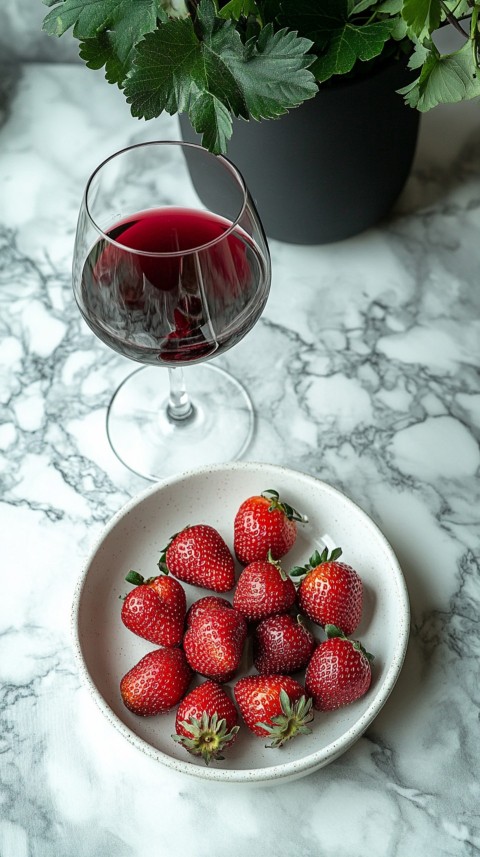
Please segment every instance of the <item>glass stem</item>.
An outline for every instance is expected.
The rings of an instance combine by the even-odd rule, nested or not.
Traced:
[[[193,406],[187,392],[182,368],[168,368],[170,388],[169,400],[167,406],[167,414],[170,419],[178,421],[184,420],[191,416],[193,412]]]

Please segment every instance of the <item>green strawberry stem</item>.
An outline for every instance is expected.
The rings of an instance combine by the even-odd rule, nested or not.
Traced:
[[[146,581],[143,576],[134,570],[130,570],[125,578],[126,581],[136,586],[141,585]]]
[[[224,757],[221,753],[226,746],[231,742],[239,730],[239,726],[234,726],[228,732],[225,718],[218,719],[218,714],[214,713],[211,717],[204,710],[201,719],[191,717],[189,721],[181,721],[182,727],[189,732],[191,737],[175,734],[170,736],[194,755],[201,756],[208,766],[212,760],[222,761]]]
[[[360,651],[365,655],[370,662],[374,660],[374,655],[368,652],[361,643],[357,640],[351,640],[347,637],[343,631],[336,626],[332,624],[326,624],[324,629],[328,639],[337,637],[342,639],[349,640],[355,650]]]
[[[308,517],[302,514],[288,504],[280,500],[279,493],[273,489],[268,489],[262,492],[261,496],[271,501],[269,511],[280,510],[291,520],[301,523],[308,523]]]
[[[168,576],[169,572],[166,560],[166,555],[169,548],[174,540],[184,529],[188,529],[188,525],[181,530],[171,536],[167,545],[163,548],[159,559],[157,565],[160,571]]]
[[[323,563],[336,561],[342,554],[342,549],[338,548],[332,549],[330,555],[326,546],[321,553],[317,550],[312,554],[308,562],[303,566],[296,566],[291,569],[288,576],[296,578],[305,577],[309,572]]]
[[[278,748],[282,747],[284,743],[299,734],[309,734],[311,731],[307,724],[313,720],[312,699],[302,695],[298,701],[293,704],[283,687],[279,696],[280,705],[282,713],[271,718],[271,724],[267,723],[257,723],[256,725],[266,730],[273,742],[265,747],[269,748]]]
[[[267,561],[275,567],[278,571],[282,580],[287,580],[288,575],[284,570],[279,560],[275,560],[272,555],[270,548],[267,555]]]

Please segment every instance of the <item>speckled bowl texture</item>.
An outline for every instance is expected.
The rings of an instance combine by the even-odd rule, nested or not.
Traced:
[[[76,590],[72,616],[75,647],[82,675],[102,712],[120,733],[143,753],[180,772],[209,780],[271,784],[300,777],[327,765],[351,747],[373,721],[393,689],[403,663],[409,632],[409,605],[405,582],[395,555],[382,533],[367,515],[342,493],[312,476],[274,465],[244,462],[198,469],[153,485],[132,500],[113,517],[90,552]],[[266,489],[276,489],[284,500],[308,516],[308,524],[299,526],[296,544],[282,562],[286,570],[306,562],[315,548],[341,546],[344,560],[356,568],[364,583],[364,606],[361,624],[354,634],[374,656],[372,685],[364,698],[335,712],[316,713],[311,735],[299,736],[278,750],[266,748],[264,740],[251,734],[244,725],[226,760],[206,766],[173,741],[175,711],[148,719],[135,716],[124,707],[119,690],[120,678],[154,646],[129,632],[120,621],[121,599],[130,589],[124,577],[133,568],[146,577],[156,575],[158,557],[171,536],[187,525],[204,522],[217,528],[233,552],[233,522],[236,511],[243,500]],[[209,592],[184,584],[189,604]],[[243,673],[254,673],[246,648]],[[322,628],[314,627],[318,640],[324,639]],[[302,682],[302,673],[295,675]]]

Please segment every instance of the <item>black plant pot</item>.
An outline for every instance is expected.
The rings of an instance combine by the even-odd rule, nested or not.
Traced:
[[[321,87],[317,96],[277,120],[257,122],[236,120],[227,155],[243,174],[269,237],[297,244],[321,244],[340,240],[356,234],[375,224],[391,210],[408,177],[415,151],[419,122],[418,112],[406,106],[396,91],[407,83],[410,77],[403,62],[395,60],[386,63],[370,75]],[[193,131],[187,116],[182,114],[180,123],[183,139],[188,142],[199,142],[201,138]],[[192,176],[201,198],[208,183],[207,177]]]

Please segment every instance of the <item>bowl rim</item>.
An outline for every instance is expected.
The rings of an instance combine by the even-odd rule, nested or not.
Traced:
[[[240,783],[251,782],[263,783],[288,779],[312,772],[328,764],[344,753],[357,741],[379,713],[393,690],[404,662],[410,631],[410,607],[407,587],[400,565],[392,547],[375,522],[357,504],[341,491],[313,475],[281,465],[251,461],[241,461],[231,463],[208,465],[188,470],[154,483],[132,496],[106,523],[90,546],[74,591],[71,614],[71,628],[74,646],[74,652],[80,674],[96,703],[106,718],[128,741],[145,755],[176,771],[205,780]],[[352,508],[357,517],[363,518],[376,532],[377,537],[390,557],[394,569],[399,601],[399,611],[404,617],[395,645],[394,653],[380,689],[360,718],[340,737],[326,746],[303,757],[266,768],[227,769],[198,766],[187,759],[178,759],[152,746],[127,726],[113,711],[100,693],[91,677],[83,657],[79,633],[79,614],[81,598],[93,558],[109,534],[128,513],[153,495],[173,485],[204,474],[226,471],[266,471],[289,475],[301,481],[319,484]]]

